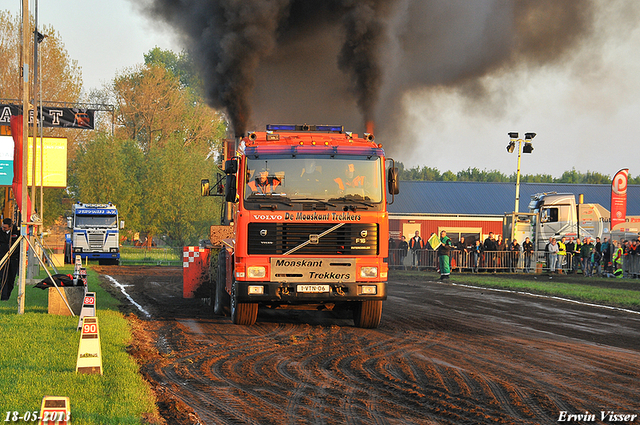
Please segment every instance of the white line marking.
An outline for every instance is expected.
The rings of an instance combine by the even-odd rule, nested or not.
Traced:
[[[517,294],[522,294],[531,296],[536,297],[545,298],[569,302],[581,305],[596,307],[613,310],[640,315],[640,311],[636,311],[612,306],[603,305],[584,302],[560,297],[526,292],[487,287],[483,286],[478,286],[462,284],[451,282],[447,282],[448,284],[462,287],[479,289]],[[437,283],[443,283],[441,282],[434,282]]]
[[[105,277],[111,281],[115,286],[121,290],[121,291],[131,303],[137,307],[147,318],[151,317],[150,313],[147,312],[143,307],[133,300],[129,294],[125,291],[125,286],[121,284],[109,275],[105,275]],[[126,286],[130,286],[132,285],[128,285]]]

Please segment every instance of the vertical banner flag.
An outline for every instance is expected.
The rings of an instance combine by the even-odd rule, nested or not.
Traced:
[[[22,172],[23,150],[23,123],[22,125],[23,115],[13,115],[10,120],[12,136],[14,140],[14,179],[13,177],[12,187],[17,204],[20,211],[23,211],[22,198],[22,184],[26,185],[28,183],[23,180]],[[32,212],[31,200],[27,194],[26,217],[30,219]]]
[[[612,180],[611,191],[611,223],[610,223],[612,231],[617,224],[626,222],[627,193],[628,169],[622,169],[616,173]]]

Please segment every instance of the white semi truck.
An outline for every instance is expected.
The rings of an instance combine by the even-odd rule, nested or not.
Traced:
[[[596,237],[618,239],[633,236],[637,237],[640,230],[640,216],[627,216],[625,223],[617,226],[613,229],[610,228],[610,212],[600,204],[583,203],[581,199],[577,204],[575,195],[571,193],[560,193],[552,192],[532,195],[529,205],[529,213],[510,213],[505,215],[504,226],[504,235],[514,234],[520,244],[527,237],[536,242],[536,250],[543,251],[551,236],[558,239],[564,236],[582,239],[589,236],[593,241]]]
[[[117,208],[112,204],[86,204],[78,202],[72,206],[72,216],[67,218],[69,228],[72,229],[72,233],[67,235],[65,252],[69,252],[69,257],[64,259],[68,262],[74,262],[76,257],[80,256],[83,260],[98,260],[100,265],[119,264],[120,258],[118,216]]]

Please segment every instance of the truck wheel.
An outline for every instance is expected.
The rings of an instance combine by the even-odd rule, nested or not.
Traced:
[[[241,303],[237,302],[237,297],[235,293],[236,288],[235,283],[233,287],[233,292],[231,296],[231,318],[233,323],[239,325],[254,325],[257,319],[258,307],[258,303]]]
[[[354,323],[356,327],[363,328],[377,328],[380,324],[382,312],[382,300],[373,300],[371,301],[367,301],[357,302],[353,313]]]
[[[213,306],[213,310],[215,315],[225,316],[229,314],[230,297],[225,288],[226,282],[226,270],[228,254],[227,250],[223,248],[220,251],[218,255],[218,264],[216,278],[211,286]]]

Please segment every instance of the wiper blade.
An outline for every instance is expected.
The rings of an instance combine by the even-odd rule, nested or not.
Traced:
[[[366,201],[360,197],[362,199],[357,199],[352,195],[350,196],[345,196],[337,198],[332,198],[328,201],[330,201],[351,202],[366,206],[367,207],[374,207],[374,205]]]
[[[280,203],[288,206],[292,206],[291,200],[285,195],[275,194],[258,194],[256,193],[251,195],[247,199],[247,201],[252,202],[261,202],[266,201]],[[261,205],[260,208],[270,208],[275,209],[275,205],[271,206],[267,205]]]
[[[336,207],[336,205],[323,199],[317,198],[293,198],[292,201],[308,201],[319,202],[325,205],[331,206],[332,207]]]

